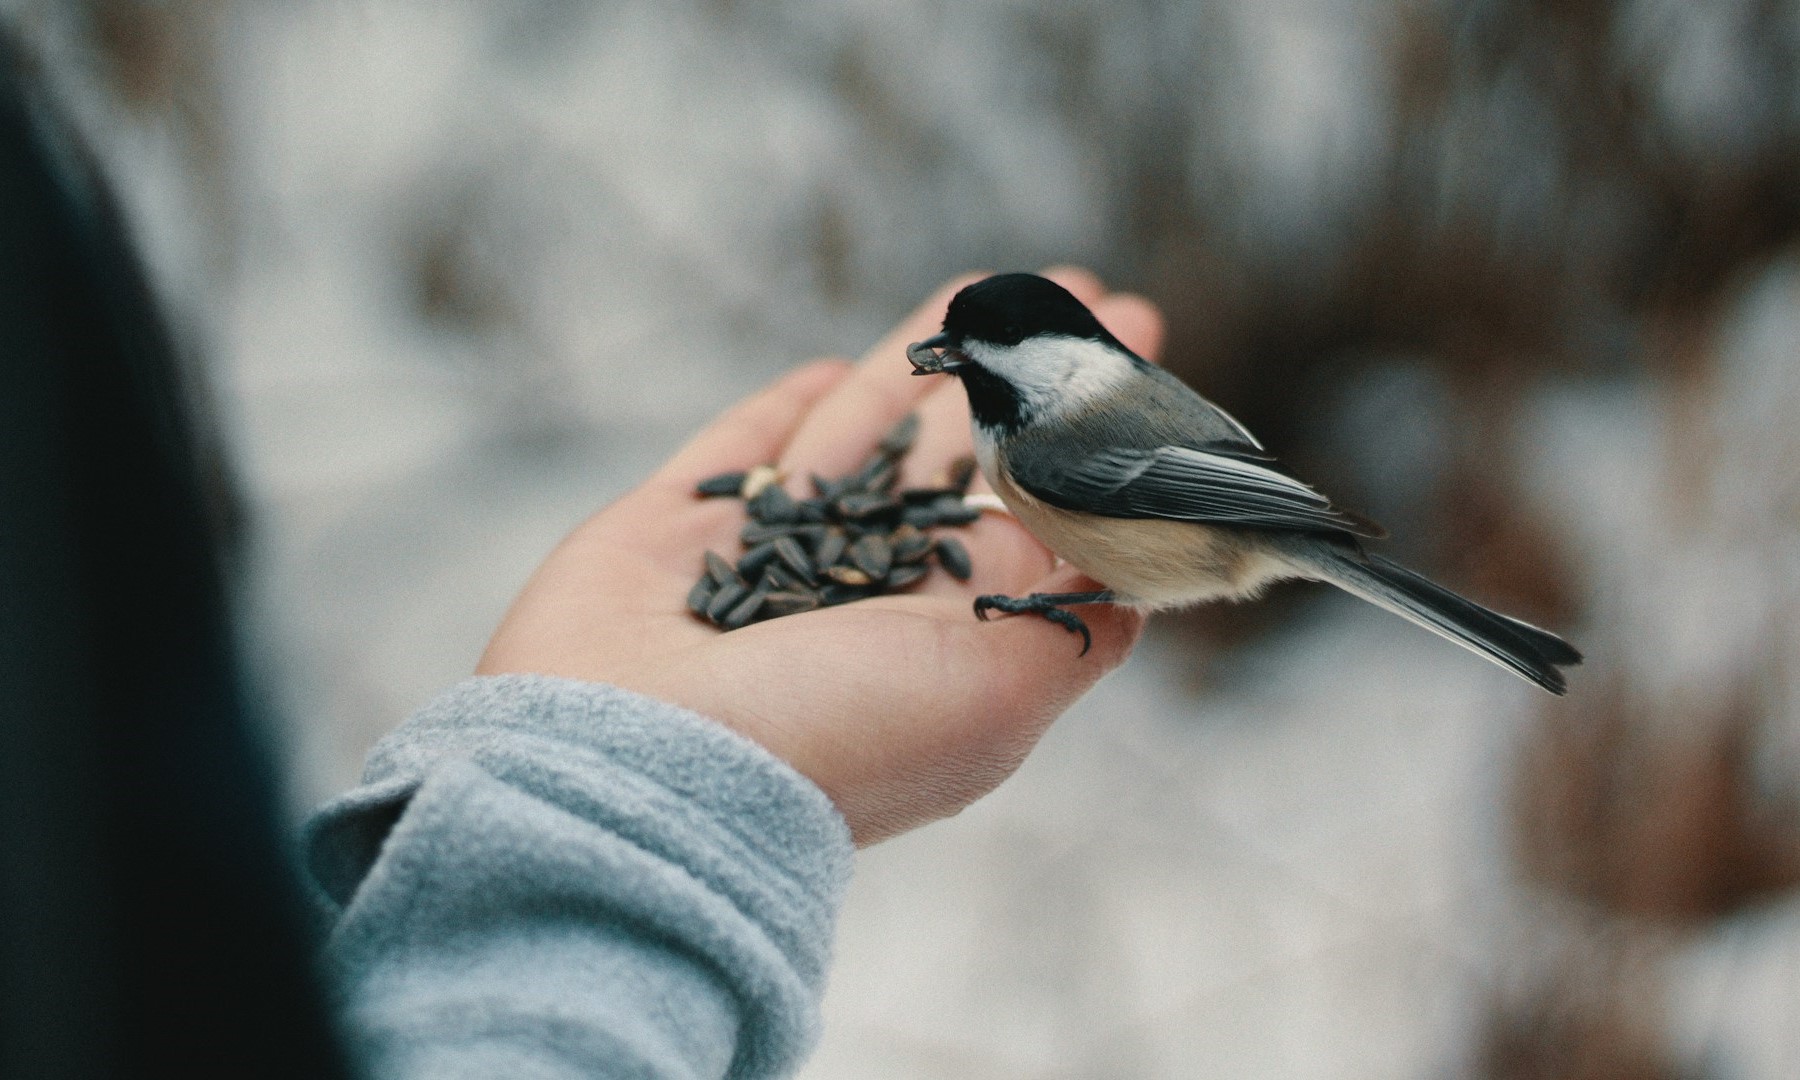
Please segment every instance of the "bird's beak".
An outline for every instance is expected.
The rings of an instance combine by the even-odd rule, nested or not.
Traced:
[[[953,348],[947,334],[940,333],[922,341],[909,345],[906,350],[907,359],[913,364],[913,375],[928,375],[953,372],[967,363],[966,358]]]

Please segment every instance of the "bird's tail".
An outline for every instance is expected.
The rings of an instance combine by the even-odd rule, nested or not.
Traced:
[[[1315,575],[1361,598],[1401,616],[1507,668],[1558,696],[1566,692],[1567,682],[1559,668],[1580,664],[1583,655],[1558,636],[1526,623],[1489,610],[1393,562],[1375,556],[1332,549],[1322,552],[1312,568]]]

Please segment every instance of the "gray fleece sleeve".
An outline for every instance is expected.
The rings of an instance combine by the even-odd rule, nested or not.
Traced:
[[[792,1073],[813,1046],[834,918],[849,872],[852,849],[846,825],[820,789],[750,741],[689,711],[608,686],[534,675],[467,680],[432,703],[379,743],[368,761],[364,785],[324,806],[307,825],[307,865],[335,915],[325,955],[351,1045],[373,1078],[766,1077]]]

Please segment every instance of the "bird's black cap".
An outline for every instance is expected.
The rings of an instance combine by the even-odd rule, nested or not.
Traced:
[[[1080,301],[1063,287],[1043,277],[1028,273],[1008,273],[993,276],[961,289],[950,302],[943,326],[946,334],[955,343],[975,341],[1010,347],[1036,335],[1057,335],[1102,341],[1123,348]]]

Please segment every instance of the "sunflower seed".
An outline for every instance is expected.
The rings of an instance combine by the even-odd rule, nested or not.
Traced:
[[[901,520],[904,526],[909,526],[918,529],[930,528],[938,523],[938,516],[934,503],[922,505],[908,506],[902,511]]]
[[[800,613],[818,608],[821,604],[821,599],[816,593],[810,592],[777,591],[765,594],[761,612],[763,618],[773,618]]]
[[[839,497],[834,504],[839,514],[846,519],[855,520],[867,519],[893,510],[899,506],[899,501],[889,494],[877,492],[856,492]]]
[[[977,470],[977,463],[975,457],[963,455],[952,462],[947,471],[945,486],[965,494]]]
[[[968,551],[959,540],[949,537],[938,537],[935,544],[935,551],[938,561],[950,575],[959,581],[968,581],[972,573],[972,565]]]
[[[780,484],[767,484],[754,498],[748,501],[746,508],[753,518],[759,521],[772,524],[794,522],[798,517],[798,509],[795,501]]]
[[[775,524],[752,521],[741,530],[739,536],[741,542],[748,548],[770,542],[781,537],[792,535],[799,526],[795,524]]]
[[[763,605],[768,594],[760,588],[749,593],[737,604],[730,609],[720,621],[720,626],[726,630],[738,629],[754,620],[759,610]]]
[[[749,587],[740,582],[735,581],[721,587],[707,604],[706,615],[712,622],[721,623],[725,616],[751,593]]]
[[[937,524],[957,526],[970,524],[979,519],[981,512],[979,508],[966,506],[959,496],[946,496],[938,499],[932,505]]]
[[[715,590],[715,586],[710,574],[704,574],[696,582],[687,597],[687,607],[694,614],[705,617],[709,603]]]
[[[828,578],[833,582],[840,585],[859,587],[866,586],[872,583],[872,577],[864,571],[855,566],[832,566],[824,571],[824,576]]]
[[[747,501],[756,498],[768,485],[780,483],[784,478],[780,470],[771,465],[760,465],[748,470],[739,493],[741,498]]]
[[[777,541],[769,541],[750,547],[738,561],[737,570],[743,579],[752,580],[764,570],[777,556]]]
[[[827,568],[837,563],[844,553],[849,543],[848,535],[842,528],[831,527],[815,548],[813,554],[815,565],[820,568]]]
[[[696,486],[696,494],[701,497],[737,496],[742,489],[747,474],[739,471],[724,473],[702,479]]]
[[[894,562],[894,551],[888,542],[878,534],[870,533],[857,540],[849,549],[850,561],[873,580],[878,580],[886,576]]]
[[[886,434],[879,443],[879,451],[887,457],[898,459],[910,451],[917,437],[920,425],[918,413],[909,413]]]
[[[886,577],[884,583],[887,588],[895,590],[901,589],[911,585],[927,576],[929,568],[921,564],[895,566]]]
[[[899,493],[904,503],[909,506],[931,504],[944,497],[960,497],[961,492],[949,486],[934,486],[907,489]]]
[[[898,470],[894,460],[883,456],[875,456],[851,477],[848,487],[851,491],[870,492],[885,492],[892,488],[898,477]]]
[[[792,536],[785,536],[774,541],[775,552],[778,559],[799,578],[803,580],[811,578],[815,571],[814,565],[799,541]]]
[[[866,587],[831,583],[821,588],[819,594],[822,606],[834,606],[866,598],[873,593]]]
[[[762,583],[772,591],[803,591],[809,589],[809,582],[798,577],[778,562],[771,565],[764,571]]]
[[[739,531],[745,550],[734,566],[715,552],[706,552],[704,571],[687,594],[687,608],[727,630],[820,607],[845,603],[914,585],[927,577],[932,556],[955,578],[967,581],[972,568],[967,548],[952,538],[925,534],[923,528],[967,524],[979,518],[980,507],[965,504],[964,495],[977,467],[966,455],[950,463],[927,487],[898,489],[900,462],[917,442],[920,425],[916,414],[900,421],[882,437],[874,454],[848,475],[832,479],[813,474],[809,479],[814,496],[797,500],[782,487],[783,474],[771,464],[706,478],[695,486],[700,497],[738,495],[751,518]]]
[[[706,573],[716,587],[721,587],[739,580],[736,572],[730,563],[721,556],[709,550],[705,554],[705,560]]]
[[[933,544],[932,538],[911,525],[903,524],[889,536],[895,562],[903,564],[909,564],[922,561],[931,551]]]

